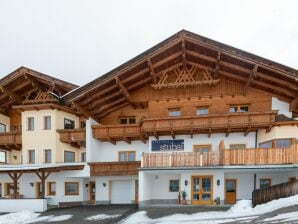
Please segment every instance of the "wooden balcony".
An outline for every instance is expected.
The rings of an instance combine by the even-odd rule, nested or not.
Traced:
[[[271,112],[261,113],[234,113],[224,114],[210,115],[206,115],[187,117],[173,117],[150,119],[144,119],[142,127],[142,131],[147,135],[152,135],[157,138],[161,135],[172,135],[173,139],[178,134],[189,134],[191,135],[201,133],[209,134],[209,138],[212,133],[226,133],[227,135],[232,132],[243,132],[247,135],[250,131],[254,131],[260,128],[271,128],[274,122],[276,113],[275,110]]]
[[[128,161],[126,162],[101,162],[89,163],[90,167],[90,172],[91,176],[114,176],[133,175],[138,175],[138,170],[141,166],[141,162],[139,161]]]
[[[20,150],[22,145],[22,136],[21,131],[11,131],[13,132],[8,132],[0,133],[0,145],[1,149],[12,150]]]
[[[246,136],[250,131],[254,131],[258,129],[265,128],[268,130],[274,125],[276,111],[270,111],[272,112],[256,113],[258,112],[248,113],[232,113],[226,114],[206,115],[187,117],[177,117],[155,118],[144,118],[140,124],[120,125],[93,125],[93,137],[102,141],[108,141],[114,144],[118,141],[125,141],[129,143],[133,140],[142,140],[144,143],[148,136],[155,136],[158,140],[159,136],[170,135],[175,139],[175,135],[182,134],[190,134],[191,136],[194,134],[208,134],[210,138],[212,133],[226,133],[227,137],[232,132],[243,132]]]
[[[162,153],[145,153],[142,155],[142,159],[141,168],[157,168],[180,167],[201,167],[224,166],[230,166],[235,165],[239,166],[244,165],[271,165],[294,164],[298,164],[298,145],[294,143],[291,147],[287,148],[277,148],[263,149],[259,148],[245,149],[222,149],[218,151],[214,151],[201,154],[193,152],[184,152]]]
[[[86,130],[84,129],[60,129],[56,131],[59,133],[60,137],[60,141],[64,143],[71,144],[72,146],[77,147],[84,146],[86,142]]]
[[[93,132],[93,137],[99,140],[104,141],[109,141],[114,144],[116,144],[116,141],[126,141],[127,143],[131,143],[131,140],[143,140],[144,142],[144,137],[141,131],[141,126],[138,124],[130,124],[128,125],[111,125],[107,126],[97,125],[92,126]]]

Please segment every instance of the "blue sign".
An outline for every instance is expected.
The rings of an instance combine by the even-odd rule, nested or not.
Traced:
[[[182,139],[178,139],[180,140],[160,140],[152,141],[151,143],[151,147],[152,151],[184,151],[184,140]]]

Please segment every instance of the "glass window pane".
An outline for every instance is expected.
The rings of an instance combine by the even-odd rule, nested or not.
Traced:
[[[241,106],[240,105],[238,113],[239,112],[248,112],[248,106]]]
[[[0,133],[2,133],[6,132],[6,125],[1,123],[0,124]]]
[[[207,115],[209,113],[208,108],[197,108],[196,113],[198,115]]]
[[[203,191],[208,192],[212,191],[211,190],[211,179],[209,178],[202,178],[202,187]]]
[[[45,116],[44,119],[44,130],[50,130],[51,128],[51,116]]]
[[[47,163],[51,163],[52,161],[51,154],[51,150],[47,149],[46,151],[45,149],[45,162]]]
[[[193,194],[193,200],[200,200],[199,194]]]
[[[6,152],[0,151],[0,163],[6,163]]]
[[[272,141],[268,141],[268,142],[261,143],[259,144],[259,148],[272,148]]]
[[[82,157],[81,158],[81,162],[86,162],[86,153],[84,151],[81,155]]]
[[[179,180],[170,180],[170,184],[169,189],[170,192],[179,192]]]
[[[128,161],[135,161],[135,152],[128,152]]]
[[[35,163],[35,150],[28,150],[28,153],[29,161],[27,162],[31,163]]]
[[[230,106],[229,111],[229,112],[233,112],[231,113],[236,112],[237,112],[237,106]]]
[[[211,200],[211,194],[207,194],[206,193],[202,194],[202,199],[203,201],[207,201]]]
[[[64,122],[64,129],[74,129],[75,127],[75,122],[73,120],[67,119],[65,117]]]
[[[130,119],[129,117],[129,124],[135,124],[136,122],[136,121],[135,117],[131,117]]]
[[[246,147],[246,145],[244,144],[230,144],[230,149],[245,149]]]
[[[33,131],[34,129],[34,118],[33,117],[29,117],[27,120],[27,130],[29,131]]]
[[[196,192],[200,190],[199,182],[199,178],[194,178],[193,181],[194,182],[193,185],[193,191]]]
[[[271,180],[269,179],[260,179],[260,189],[262,189],[267,188],[271,186]]]
[[[68,151],[64,151],[64,162],[75,162],[75,152]]]
[[[180,109],[169,109],[169,116],[174,117],[180,116],[181,114],[181,113]]]
[[[120,152],[119,155],[120,159],[119,157],[120,161],[127,161],[127,153],[125,152]]]
[[[78,187],[79,187],[78,183],[65,183],[65,193],[68,194],[78,194]]]
[[[235,192],[236,190],[236,182],[234,181],[226,181],[226,191],[229,192]]]
[[[291,139],[276,139],[275,142],[275,147],[278,148],[283,148],[290,147],[291,145]]]

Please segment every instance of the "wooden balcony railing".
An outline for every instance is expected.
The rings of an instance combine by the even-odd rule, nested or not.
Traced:
[[[22,136],[21,131],[11,131],[13,132],[8,132],[0,133],[0,146],[2,149],[6,149],[10,150],[12,149],[19,150],[21,149],[22,141]]]
[[[138,124],[131,124],[129,125],[111,125],[107,126],[97,125],[92,126],[93,130],[93,137],[102,141],[109,141],[115,144],[115,141],[120,141],[118,140],[127,141],[129,144],[131,140],[143,140],[144,138],[142,134],[140,125]]]
[[[91,176],[114,176],[133,175],[138,175],[138,170],[141,166],[141,162],[139,161],[129,161],[121,162],[123,161],[119,162],[101,162],[89,163],[90,167],[90,172]]]
[[[60,141],[66,143],[70,144],[73,143],[78,144],[87,142],[86,141],[86,130],[84,129],[60,129],[56,131],[59,133],[60,137]]]
[[[240,131],[247,132],[256,130],[260,128],[267,128],[271,127],[274,122],[276,113],[275,110],[271,112],[261,113],[234,113],[224,114],[210,115],[206,115],[187,117],[181,117],[155,118],[144,119],[142,127],[143,132],[150,135],[166,135],[185,134],[206,133],[210,134],[218,132],[223,132],[227,133],[231,132]]]
[[[201,154],[194,152],[184,152],[162,153],[145,153],[142,155],[142,159],[141,168],[156,168],[179,167],[201,167],[220,166],[243,165],[266,165],[289,164],[298,164],[298,145],[294,143],[291,147],[287,148],[253,149],[222,149],[218,151],[214,151],[208,152]]]
[[[96,125],[92,126],[93,130],[93,137],[102,141],[109,141],[114,144],[118,141],[125,141],[129,143],[132,140],[146,140],[150,136],[154,136],[158,138],[163,135],[171,135],[174,137],[179,134],[189,134],[191,135],[201,133],[205,133],[210,136],[213,133],[218,133],[222,132],[228,134],[231,132],[242,132],[246,133],[262,128],[271,128],[275,120],[276,111],[269,112],[261,113],[256,112],[248,113],[235,113],[211,115],[206,115],[187,117],[177,117],[155,118],[144,118],[140,124],[122,125]]]

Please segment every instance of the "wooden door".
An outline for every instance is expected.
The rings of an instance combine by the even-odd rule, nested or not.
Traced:
[[[95,181],[90,181],[89,184],[89,204],[95,204],[96,194],[96,186]]]
[[[138,187],[139,183],[138,185],[138,180],[135,180],[135,204],[138,204]]]
[[[236,179],[226,179],[225,184],[225,203],[228,204],[234,204],[236,203],[237,187],[237,183]]]
[[[42,189],[41,182],[36,182],[35,185],[36,198],[42,198]]]
[[[211,205],[213,200],[212,198],[213,192],[213,185],[212,180],[213,180],[212,176],[196,176],[192,177],[192,184],[191,188],[192,188],[191,198],[192,204],[197,205]]]

